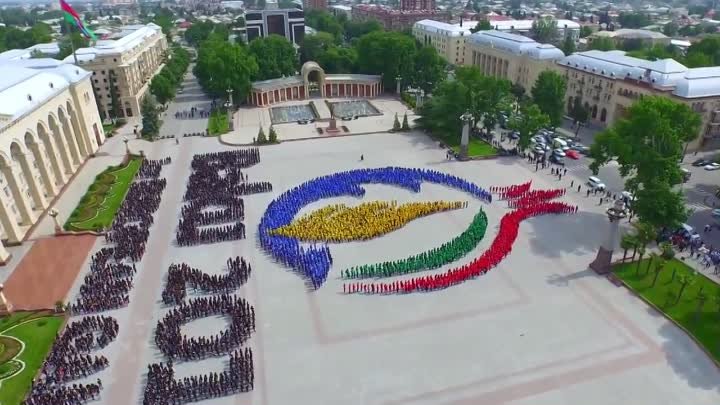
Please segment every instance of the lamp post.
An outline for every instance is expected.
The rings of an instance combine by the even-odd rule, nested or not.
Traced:
[[[416,108],[420,108],[422,106],[423,102],[424,94],[425,94],[424,90],[421,89],[416,92]]]
[[[124,137],[123,141],[125,145],[125,149],[126,155],[130,156],[129,144],[128,146],[129,140],[127,137]]]
[[[59,213],[56,209],[52,208],[49,212],[49,216],[53,219],[54,223],[54,226],[55,234],[58,235],[61,233],[62,229],[57,218],[57,217]]]
[[[608,233],[605,241],[601,245],[594,261],[588,266],[598,274],[606,274],[611,271],[611,263],[613,251],[618,242],[619,234],[619,222],[627,216],[627,211],[623,199],[619,199],[615,201],[614,205],[606,210],[609,221]]]
[[[396,92],[399,97],[401,93],[401,82],[402,78],[399,74],[396,78]]]
[[[228,117],[228,121],[229,129],[233,131],[233,119],[231,110],[233,106],[233,101],[232,97],[233,89],[229,88],[226,90],[228,94],[228,98],[226,104]]]
[[[470,125],[474,118],[470,112],[467,110],[464,114],[459,117],[463,124],[461,135],[460,154],[460,159],[465,161],[468,157],[468,149],[470,130]]]

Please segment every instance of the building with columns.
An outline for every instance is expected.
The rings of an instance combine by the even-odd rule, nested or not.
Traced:
[[[541,72],[550,69],[556,69],[556,61],[565,57],[564,53],[555,46],[547,44],[541,44],[529,38],[520,35],[492,30],[475,32],[466,39],[464,60],[465,64],[479,67],[484,74],[503,78],[520,85],[529,92]]]
[[[167,39],[158,25],[152,23],[145,25],[124,26],[117,39],[99,40],[93,47],[76,49],[77,65],[92,72],[92,83],[98,103],[101,118],[106,119],[112,117],[112,96],[113,86],[120,105],[119,117],[130,117],[139,116],[141,101],[148,90],[151,78],[163,67],[168,48]],[[67,63],[75,63],[75,57],[71,55],[63,60]]]
[[[0,247],[0,263],[6,263],[10,255],[4,246],[19,244],[29,229],[87,158],[96,151],[105,139],[90,80],[91,73],[81,68],[52,59],[29,59],[0,62],[0,69],[3,73],[0,77],[0,232],[2,236]]]
[[[309,99],[313,97],[326,98],[338,97],[349,98],[357,97],[362,98],[372,98],[382,93],[381,75],[345,74],[325,74],[324,70],[315,62],[309,61],[302,66],[300,75],[256,82],[252,83],[250,93],[247,100],[248,104],[258,106],[266,106],[285,101]]]

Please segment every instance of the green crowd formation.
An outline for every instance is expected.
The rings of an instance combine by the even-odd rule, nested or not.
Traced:
[[[341,272],[342,277],[348,279],[377,278],[399,276],[437,268],[456,261],[463,257],[475,248],[485,235],[488,223],[486,213],[481,210],[475,216],[469,227],[461,234],[450,241],[438,247],[404,259],[373,264],[352,267]]]

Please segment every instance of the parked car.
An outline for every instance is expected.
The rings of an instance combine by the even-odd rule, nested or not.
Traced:
[[[561,157],[555,154],[552,154],[550,157],[550,162],[560,165],[565,165],[564,159]]]
[[[542,155],[546,152],[545,151],[542,147],[538,146],[537,146],[533,148],[533,151],[538,154]]]
[[[703,158],[699,159],[698,159],[693,162],[692,161],[692,166],[696,167],[700,167],[708,165],[714,162],[711,161],[706,159],[701,159]]]
[[[720,164],[716,163],[713,162],[705,166],[704,167],[705,170],[710,171],[714,171],[720,169]]]
[[[515,140],[519,139],[520,137],[520,133],[517,131],[512,131],[509,135],[510,139]]]
[[[606,186],[605,185],[598,177],[594,176],[590,176],[586,184],[592,189],[605,190]]]
[[[566,157],[570,158],[574,160],[578,160],[580,158],[580,154],[575,150],[572,150],[572,149],[565,152]]]
[[[566,153],[560,148],[558,148],[553,151],[553,154],[558,156],[559,157],[565,157],[566,155]]]
[[[711,213],[712,216],[717,218],[720,217],[720,209],[713,209]]]

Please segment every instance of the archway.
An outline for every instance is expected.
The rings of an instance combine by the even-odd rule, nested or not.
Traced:
[[[37,130],[38,136],[44,148],[44,153],[47,159],[51,164],[52,171],[55,179],[55,185],[62,186],[65,182],[65,178],[60,161],[59,161],[57,149],[54,143],[49,130],[40,121],[37,125]]]
[[[73,170],[71,163],[67,145],[65,144],[61,130],[57,123],[57,121],[51,113],[48,117],[48,124],[49,124],[52,141],[60,156],[61,157],[63,173],[68,174],[72,174]]]
[[[40,173],[45,192],[43,193],[47,197],[52,197],[56,195],[55,179],[52,170],[47,150],[44,150],[41,146],[42,141],[29,131],[25,135],[25,146],[31,153],[36,166]]]
[[[71,105],[69,100],[66,102],[66,108],[70,122],[74,132],[76,141],[82,158],[83,159],[91,153],[90,150],[88,139],[84,132],[79,125],[77,117],[74,110]]]
[[[60,124],[62,127],[62,131],[64,138],[69,150],[70,157],[74,166],[80,165],[81,160],[78,148],[76,141],[76,136],[68,121],[68,119],[65,113],[61,107],[58,107],[58,117]]]
[[[597,114],[598,110],[597,105],[594,105],[592,109],[592,118],[595,119],[597,118]]]
[[[572,110],[573,106],[573,98],[572,96],[568,98],[567,105],[567,111],[569,114]]]
[[[13,168],[12,170],[17,172],[16,175],[24,181],[20,183],[22,193],[24,198],[30,198],[30,209],[42,211],[47,204],[43,190],[40,181],[33,170],[33,166],[36,166],[36,162],[26,154],[17,142],[13,142],[10,146],[11,159],[16,163],[15,167],[19,167],[19,171]]]
[[[93,123],[93,129],[96,140],[96,142],[98,146],[102,144],[101,136],[98,127],[97,123]]]
[[[325,71],[315,62],[309,61],[302,65],[301,72],[306,91],[309,97],[325,97]]]
[[[607,117],[607,112],[606,108],[602,108],[600,116],[600,120],[601,122],[605,122]]]
[[[3,226],[6,230],[14,225],[31,225],[36,217],[33,212],[29,196],[24,183],[21,182],[22,173],[18,173],[18,171],[15,167],[13,157],[6,155],[4,152],[0,154],[0,171],[7,185],[3,190],[4,195],[1,199],[5,200],[8,196],[7,203],[3,201],[4,208],[10,208],[4,211],[8,216],[8,223],[3,222]],[[13,142],[10,149],[18,145]],[[19,227],[17,234],[20,234]],[[22,180],[27,180],[23,176]],[[3,213],[0,212],[1,217]]]

